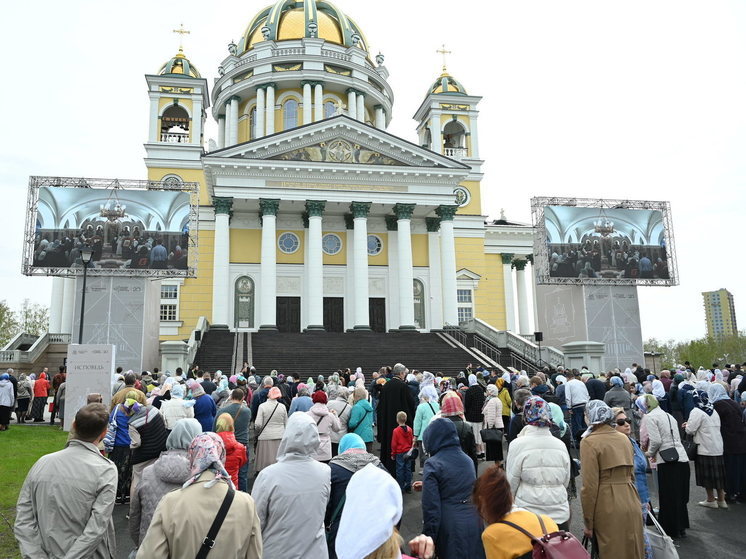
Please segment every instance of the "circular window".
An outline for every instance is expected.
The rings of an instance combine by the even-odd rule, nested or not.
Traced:
[[[466,188],[462,187],[458,187],[454,189],[455,203],[460,207],[464,206],[468,204],[470,200],[470,193]]]
[[[322,244],[323,252],[328,255],[334,255],[338,254],[341,250],[342,246],[342,240],[338,235],[334,234],[325,234],[322,239]]]
[[[297,235],[290,232],[286,232],[281,234],[278,240],[278,246],[280,250],[284,253],[289,254],[295,253],[299,249],[300,245],[300,241]]]
[[[380,237],[376,235],[368,235],[367,240],[367,247],[369,256],[375,256],[381,253],[383,247],[383,243]]]
[[[169,175],[165,175],[162,180],[165,186],[170,187],[175,187],[179,186],[184,183],[180,176],[173,174]]]

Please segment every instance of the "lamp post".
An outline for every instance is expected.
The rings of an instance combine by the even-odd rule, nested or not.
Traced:
[[[86,291],[87,269],[92,257],[93,249],[87,246],[80,249],[80,254],[83,265],[84,270],[81,301],[80,321],[78,341],[78,344],[82,344],[84,321],[85,299]]]
[[[652,366],[653,372],[652,370],[653,374],[656,374],[656,366],[655,359],[664,355],[663,353],[659,352],[651,351],[653,352],[644,352],[644,356],[653,358],[652,359],[653,367]]]

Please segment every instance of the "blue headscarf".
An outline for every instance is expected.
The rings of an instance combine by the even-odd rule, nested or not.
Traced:
[[[624,382],[621,377],[617,376],[612,376],[610,380],[610,384],[613,386],[618,386],[623,387],[624,383]]]
[[[362,438],[358,435],[354,433],[348,433],[342,437],[339,443],[339,455],[351,449],[355,449],[366,450],[366,445]]]
[[[696,390],[692,392],[693,400],[699,409],[703,411],[709,416],[711,416],[714,410],[713,405],[709,401],[708,394],[704,391],[700,390]]]
[[[10,379],[9,374],[5,373],[1,374],[0,375],[0,380],[8,380]]]

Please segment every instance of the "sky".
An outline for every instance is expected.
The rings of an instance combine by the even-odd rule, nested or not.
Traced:
[[[725,287],[734,294],[737,314],[746,322],[746,262],[741,251],[746,192],[746,3],[720,1],[494,0],[490,2],[432,0],[425,2],[335,0],[336,5],[361,25],[374,53],[383,52],[396,99],[389,132],[417,141],[412,117],[441,68],[440,45],[450,50],[448,69],[472,95],[480,95],[480,154],[484,160],[483,213],[496,219],[503,208],[509,220],[530,223],[530,197],[545,196],[666,200],[671,201],[680,286],[639,288],[643,337],[683,340],[704,336],[705,324],[701,292]],[[237,42],[246,25],[268,1],[142,1],[120,2],[70,0],[12,3],[0,18],[0,52],[4,52],[0,146],[0,187],[4,201],[3,234],[0,239],[0,297],[17,309],[25,298],[48,305],[52,286],[49,278],[26,278],[20,271],[29,175],[146,179],[143,144],[148,133],[148,99],[144,74],[153,73],[178,50],[179,36],[171,32],[182,23],[191,32],[184,40],[185,53],[211,85],[231,39]],[[209,118],[205,136],[217,138],[217,125]]]

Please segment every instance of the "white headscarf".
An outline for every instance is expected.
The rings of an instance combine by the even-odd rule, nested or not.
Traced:
[[[477,378],[475,374],[470,374],[468,377],[468,383],[470,387],[478,384],[478,382]]]
[[[665,397],[665,389],[663,383],[657,379],[652,381],[652,391],[653,395],[660,399]]]

